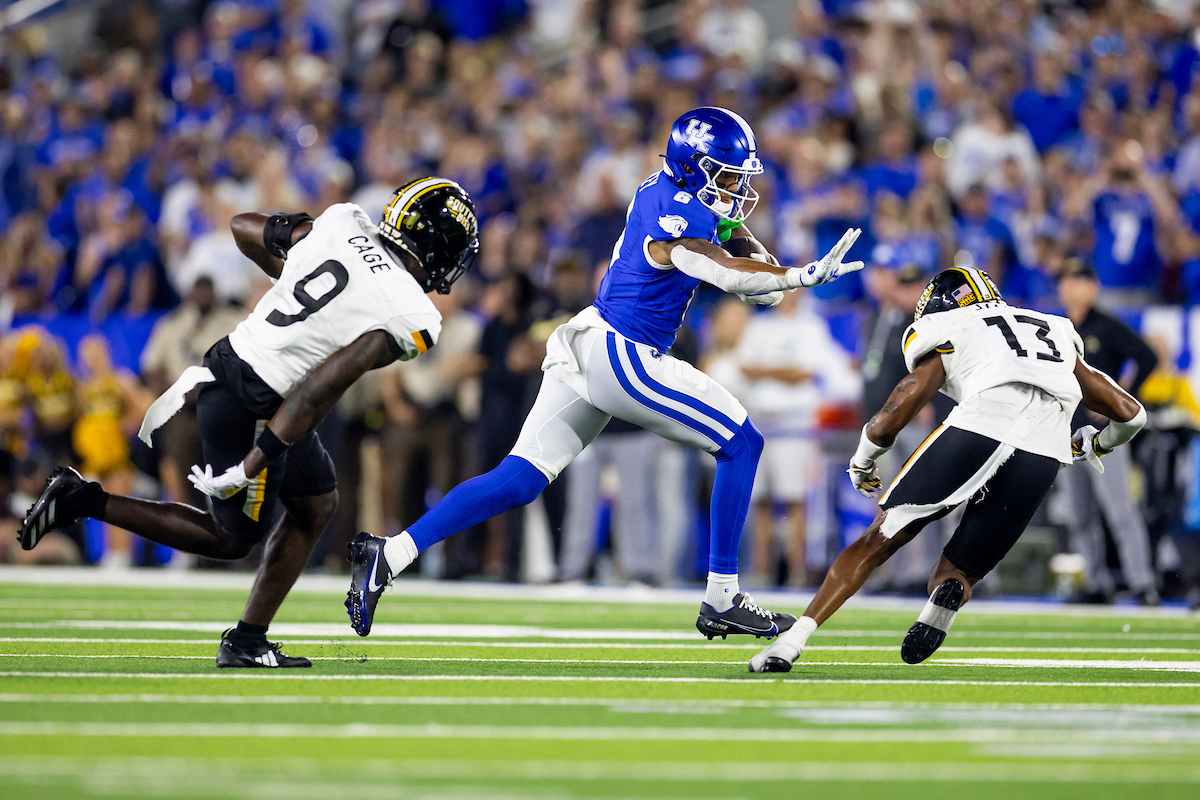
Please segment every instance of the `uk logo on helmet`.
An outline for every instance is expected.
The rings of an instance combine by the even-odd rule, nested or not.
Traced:
[[[712,124],[693,119],[688,122],[684,135],[688,143],[697,150],[703,153],[709,153],[709,144],[715,139],[714,135],[709,133]]]

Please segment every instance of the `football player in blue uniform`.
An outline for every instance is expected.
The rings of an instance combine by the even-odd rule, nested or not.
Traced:
[[[763,439],[740,403],[707,375],[668,354],[696,288],[702,280],[757,304],[775,305],[785,291],[822,284],[862,267],[862,262],[841,263],[860,231],[850,230],[825,258],[801,268],[782,268],[756,241],[742,242],[740,252],[758,251],[757,258],[733,256],[718,243],[729,238],[751,238],[744,224],[759,199],[750,179],[763,171],[753,131],[739,115],[720,108],[700,107],[681,116],[672,127],[663,169],[646,180],[637,190],[595,303],[558,328],[548,341],[542,386],[513,450],[494,470],[461,484],[406,531],[386,539],[362,533],[351,544],[352,580],[346,603],[354,629],[363,637],[370,632],[374,610],[384,587],[430,545],[513,507],[531,502],[603,429],[612,415],[714,455],[718,463],[712,497],[708,589],[696,626],[709,638],[734,633],[773,637],[788,629],[797,618],[764,610],[738,589],[737,552]]]

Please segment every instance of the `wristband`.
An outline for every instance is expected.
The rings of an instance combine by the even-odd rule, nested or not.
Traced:
[[[875,461],[891,448],[878,445],[869,438],[866,431],[866,426],[864,425],[856,452],[854,456],[853,460],[861,463],[871,463]]]
[[[264,426],[263,430],[256,442],[256,445],[264,454],[268,463],[272,462],[285,453],[290,445],[285,443],[279,439],[269,426]]]
[[[264,228],[264,245],[271,254],[284,259],[292,246],[292,235],[296,226],[306,221],[312,222],[312,217],[305,212],[291,214],[277,214],[270,217]]]

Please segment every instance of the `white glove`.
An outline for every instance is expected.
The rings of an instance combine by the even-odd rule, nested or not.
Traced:
[[[877,463],[873,460],[862,460],[857,456],[851,460],[847,472],[855,489],[863,496],[870,498],[882,488],[882,482],[878,474]]]
[[[783,300],[783,291],[768,292],[752,294],[741,294],[739,295],[743,301],[749,304],[772,307],[776,306]]]
[[[800,281],[803,286],[809,288],[830,282],[846,274],[862,269],[865,262],[859,261],[842,263],[842,259],[861,234],[861,229],[849,229],[826,256],[819,261],[811,263],[802,268],[792,268],[800,270]]]
[[[1072,460],[1076,463],[1085,461],[1091,465],[1100,473],[1104,474],[1104,467],[1100,460],[1102,455],[1107,455],[1109,451],[1098,450],[1096,438],[1099,430],[1089,424],[1078,429],[1073,433],[1071,441]]]
[[[225,499],[230,497],[253,483],[254,479],[246,476],[243,462],[239,463],[218,476],[214,476],[212,465],[206,465],[202,471],[198,465],[193,465],[188,479],[200,492],[217,499]]]

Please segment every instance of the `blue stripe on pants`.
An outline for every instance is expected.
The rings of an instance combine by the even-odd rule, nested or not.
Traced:
[[[634,344],[627,341],[626,348],[635,373],[648,388],[668,398],[687,406],[700,413],[709,417],[725,427],[732,433],[740,427],[740,423],[736,423],[730,418],[711,406],[706,405],[696,398],[662,384],[650,377],[641,361]]]
[[[652,399],[638,391],[625,373],[620,363],[616,342],[616,334],[610,330],[607,334],[607,347],[611,366],[620,385],[629,396],[642,405],[672,419],[720,444],[726,442],[726,438],[710,427]]]

